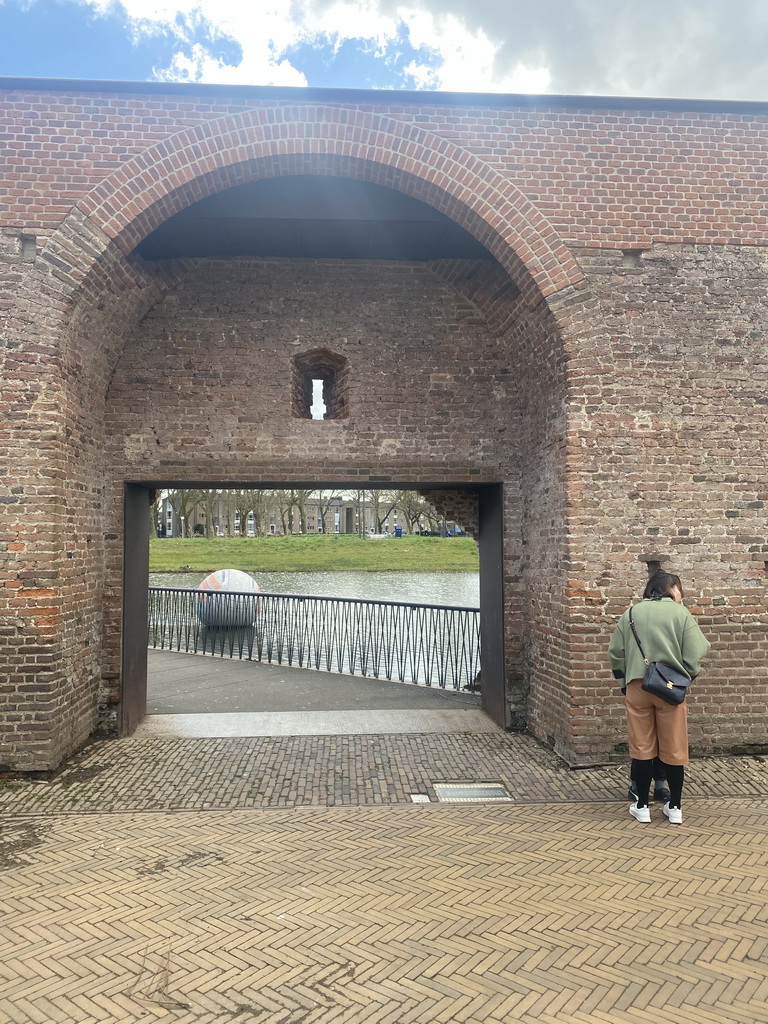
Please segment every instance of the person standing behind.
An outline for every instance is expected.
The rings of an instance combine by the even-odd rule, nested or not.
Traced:
[[[670,796],[670,792],[667,785],[666,770],[663,764],[657,756],[653,761],[653,772],[652,777],[654,785],[653,790],[653,798],[654,802],[661,801],[662,803],[669,802]],[[630,771],[630,780],[628,792],[628,799],[636,802],[638,794],[636,781],[631,776]]]
[[[669,801],[664,806],[664,813],[672,824],[682,824],[681,798],[684,780],[684,766],[688,764],[687,708],[685,702],[674,706],[641,688],[646,665],[632,631],[628,608],[619,620],[610,640],[608,654],[614,677],[621,681],[626,700],[629,751],[632,759],[631,778],[637,782],[637,801],[630,806],[629,813],[640,822],[650,822],[648,797],[655,757],[665,766],[670,793]],[[699,674],[701,661],[711,648],[692,615],[683,605],[683,588],[679,576],[660,569],[649,578],[641,602],[632,608],[633,620],[647,659],[664,663],[694,678]]]

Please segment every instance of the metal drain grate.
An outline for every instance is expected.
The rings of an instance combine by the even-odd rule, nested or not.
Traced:
[[[444,802],[511,802],[512,798],[504,786],[499,783],[455,783],[453,784],[435,784],[434,789],[439,801]]]

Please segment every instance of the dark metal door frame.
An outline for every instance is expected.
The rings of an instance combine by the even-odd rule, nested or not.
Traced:
[[[124,506],[123,606],[122,611],[121,692],[119,723],[119,735],[124,736],[132,734],[146,713],[147,679],[147,641],[150,514],[150,487],[130,483],[125,485]]]
[[[149,509],[151,492],[163,484],[126,483],[124,505],[124,555],[121,694],[119,731],[121,736],[131,735],[146,713],[147,677],[147,638],[149,567]],[[504,646],[503,546],[503,489],[501,483],[467,485],[451,485],[450,490],[470,490],[478,493],[480,574],[482,705],[484,712],[503,729],[506,725]]]
[[[506,691],[504,645],[503,495],[502,484],[478,485],[480,582],[481,686],[482,707],[485,713],[500,727],[506,728]]]

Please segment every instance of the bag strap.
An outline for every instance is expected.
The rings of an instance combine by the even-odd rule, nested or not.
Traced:
[[[639,648],[645,664],[647,667],[651,664],[646,657],[634,624],[632,614],[632,609],[630,606],[629,611],[629,622],[636,642]]]

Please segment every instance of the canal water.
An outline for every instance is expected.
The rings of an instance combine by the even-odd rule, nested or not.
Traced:
[[[479,608],[479,572],[418,573],[394,572],[325,571],[321,572],[252,572],[262,591],[278,594],[307,595],[327,597],[440,605],[450,605]],[[150,586],[167,587],[197,588],[207,574],[200,573],[150,573]]]

